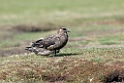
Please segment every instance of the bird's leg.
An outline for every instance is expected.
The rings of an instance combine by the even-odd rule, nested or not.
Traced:
[[[56,50],[52,51],[52,53],[53,58],[56,54]]]
[[[56,49],[55,51],[55,57],[56,55]]]

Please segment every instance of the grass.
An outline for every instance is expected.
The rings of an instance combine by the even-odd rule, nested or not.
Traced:
[[[1,66],[0,75],[0,82],[3,83],[47,83],[51,82],[64,83],[88,83],[92,80],[92,83],[105,83],[106,77],[110,74],[117,70],[121,73],[123,69],[124,57],[124,46],[123,48],[124,42],[124,18],[123,13],[124,15],[123,8],[124,8],[123,1],[119,0],[106,0],[102,1],[96,0],[93,1],[89,0],[84,1],[78,0],[68,0],[64,1],[60,0],[55,1],[55,0],[46,1],[40,0],[17,0],[19,1],[12,0],[9,2],[6,0],[2,0],[0,4],[0,11],[1,9],[0,18],[0,56],[9,55],[8,57],[0,57],[0,68]],[[27,46],[33,41],[37,39],[45,37],[56,33],[56,29],[60,27],[60,26],[64,26],[68,28],[71,32],[69,34],[69,40],[68,44],[64,47],[58,55],[54,57],[49,57],[37,56],[33,54],[28,53],[23,49]],[[38,29],[39,31],[34,32]]]
[[[17,56],[19,55],[15,55],[7,57],[1,57],[1,73],[0,75],[1,83],[8,82],[15,82],[24,83],[22,82],[28,83],[32,83],[36,82],[37,83],[42,82],[40,83],[49,82],[53,82],[57,81],[59,82],[63,81],[65,83],[70,82],[68,83],[73,83],[77,82],[79,83],[83,82],[85,83],[89,82],[89,78],[94,78],[93,81],[93,83],[99,83],[101,79],[101,76],[105,76],[107,72],[108,74],[117,69],[114,65],[119,65],[124,64],[121,62],[124,62],[124,55],[123,57],[124,52],[124,48],[117,49],[119,48],[111,49],[107,49],[109,48],[103,49],[98,49],[94,48],[82,50],[82,52],[80,48],[80,54],[74,55],[73,53],[78,53],[79,50],[74,50],[74,47],[70,52],[69,49],[67,51],[72,53],[70,57],[65,55],[68,53],[64,53],[62,57],[47,57],[37,56],[33,54],[23,55]],[[111,65],[112,68],[113,66],[113,69],[109,69]],[[107,70],[103,69],[106,68]],[[116,63],[117,61],[118,63],[118,64]],[[79,71],[74,71],[77,70]],[[108,56],[109,54],[109,58]],[[71,52],[72,51],[74,52]],[[14,59],[16,60],[13,60]],[[121,66],[120,67],[121,69]]]
[[[123,16],[123,11],[121,8],[123,8],[123,4],[122,1],[111,0],[102,2],[95,0],[96,1],[91,1],[89,0],[85,2],[84,0],[81,4],[81,2],[80,0],[74,1],[76,0],[70,1],[72,0],[68,0],[64,2],[61,0],[57,1],[53,0],[49,1],[38,1],[40,0],[34,1],[35,0],[27,1],[22,1],[24,0],[19,1],[15,1],[13,0],[12,2],[8,3],[7,2],[2,0],[0,4],[1,4],[0,10],[1,10],[1,18],[0,22],[3,24],[7,23],[9,24],[18,23],[35,23],[50,22],[53,20],[58,23],[59,23],[58,20],[63,22],[65,22],[61,24],[66,24],[66,22],[74,22],[70,24],[77,23],[79,23],[74,19],[79,19],[79,20],[83,19],[84,20],[88,20],[89,23],[90,19],[92,21],[100,19],[102,20],[107,18],[108,20],[110,17],[110,20],[114,18],[120,18],[120,20]],[[53,4],[53,3],[57,3],[58,4]],[[118,12],[114,11],[117,10],[118,10]],[[109,6],[109,7],[106,6],[110,5]],[[117,5],[118,4],[120,5]],[[24,21],[25,19],[25,22]]]
[[[99,38],[99,40],[98,40],[101,44],[112,45],[116,45],[117,43],[117,45],[121,43],[122,40],[123,42],[123,37],[122,39],[123,35],[122,37],[123,34],[113,34],[115,35],[110,35],[103,37]]]

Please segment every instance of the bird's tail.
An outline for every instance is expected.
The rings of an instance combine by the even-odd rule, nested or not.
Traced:
[[[25,50],[30,51],[32,51],[32,47],[26,47]]]
[[[26,47],[25,50],[33,52],[36,48],[43,48],[43,44],[42,46],[41,43],[42,39],[40,39],[34,42],[31,43],[33,44],[29,47]]]

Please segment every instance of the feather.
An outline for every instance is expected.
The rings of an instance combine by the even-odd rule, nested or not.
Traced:
[[[43,39],[40,39],[34,42],[33,43],[31,46],[31,47],[35,47],[44,49],[45,52],[47,50],[48,52],[48,50],[52,52],[52,54],[54,50],[55,56],[58,49],[59,50],[65,46],[67,44],[68,40],[68,32],[67,34],[68,30],[66,28],[62,27],[63,28],[58,29],[57,33],[53,35],[47,37]]]

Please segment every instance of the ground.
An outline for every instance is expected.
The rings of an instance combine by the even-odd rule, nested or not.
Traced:
[[[123,66],[124,60],[124,13],[123,11],[124,5],[123,1],[115,0],[104,1],[94,0],[95,1],[88,0],[84,1],[78,0],[68,0],[64,1],[60,0],[56,1],[56,0],[45,1],[41,0],[26,0],[28,1],[20,0],[16,1],[12,0],[9,3],[7,0],[3,0],[0,4],[0,11],[1,9],[0,18],[0,68],[1,66],[0,75],[0,82],[3,83],[47,83],[51,82],[58,83],[69,83],[67,82],[74,83],[104,83],[108,82],[112,83],[114,81],[118,82],[123,79],[124,81],[124,64]],[[26,46],[29,46],[31,42],[37,40],[35,39],[43,38],[56,33],[57,29],[62,26],[66,26],[71,32],[69,34],[69,40],[67,44],[61,51],[58,55],[54,57],[48,56],[38,56],[32,53],[28,52],[24,50]]]

